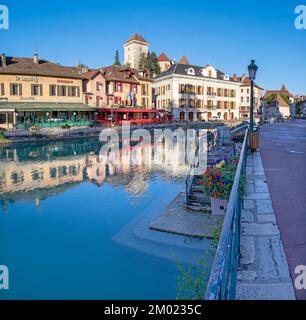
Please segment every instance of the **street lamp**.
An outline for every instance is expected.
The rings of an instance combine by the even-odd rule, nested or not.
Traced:
[[[258,68],[256,64],[255,65],[255,60],[251,60],[251,64],[248,66],[249,76],[251,83],[251,88],[250,107],[250,130],[251,134],[253,132],[254,124],[254,85],[254,81],[256,77],[256,73]]]

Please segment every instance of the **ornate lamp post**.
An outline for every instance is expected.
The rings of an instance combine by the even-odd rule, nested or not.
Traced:
[[[255,65],[255,60],[251,60],[251,64],[248,66],[249,76],[249,77],[251,81],[251,88],[250,107],[250,131],[252,134],[254,127],[254,81],[256,77],[256,73],[258,68],[256,64]]]

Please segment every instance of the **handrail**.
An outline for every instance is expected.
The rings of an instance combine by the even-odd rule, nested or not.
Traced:
[[[246,130],[248,127],[248,125],[246,124],[242,125],[241,125],[232,130],[231,131],[231,137],[232,137],[236,134],[241,132],[242,131]]]
[[[225,216],[221,233],[216,252],[211,272],[206,291],[205,300],[230,300],[235,299],[237,276],[237,272],[239,260],[240,244],[240,227],[242,200],[239,196],[239,184],[242,170],[244,170],[246,165],[248,137],[248,129],[246,129],[245,137],[236,171],[233,185]]]

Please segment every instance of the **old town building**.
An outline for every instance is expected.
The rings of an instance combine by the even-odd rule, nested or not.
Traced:
[[[154,103],[157,109],[165,109],[172,112],[175,120],[189,120],[189,121],[218,119],[223,120],[234,120],[239,118],[239,93],[240,83],[235,81],[228,75],[220,71],[209,65],[203,67],[199,66],[190,65],[186,56],[183,56],[179,63],[174,64],[167,70],[155,77],[153,85],[154,91]]]
[[[172,61],[167,57],[165,53],[161,53],[158,58],[158,63],[160,68],[160,72],[163,72],[167,70],[171,67],[172,63]]]
[[[250,116],[250,112],[251,90],[251,82],[249,78],[245,75],[244,75],[240,77],[234,74],[233,79],[234,80],[241,83],[240,88],[240,95],[239,110],[240,118],[243,119],[248,119]],[[261,105],[261,100],[263,95],[263,91],[264,89],[259,86],[255,83],[254,84],[254,115],[257,116],[259,112]]]
[[[129,38],[127,42],[123,44],[124,52],[124,64],[129,66],[129,67],[138,69],[139,68],[139,64],[142,54],[143,54],[147,55],[149,51],[149,42],[139,35],[139,34],[135,33],[131,38]]]
[[[82,75],[85,79],[83,84],[84,102],[94,107],[112,108],[129,106],[134,107],[148,108],[151,107],[152,97],[152,81],[150,78],[149,74],[144,73],[132,68],[124,66],[109,66],[94,70],[90,70]]]
[[[82,88],[82,82],[83,78],[76,68],[64,67],[52,62],[40,59],[36,53],[33,58],[28,58],[8,57],[4,54],[1,55],[0,74],[0,126],[6,129],[17,128],[26,128],[33,125],[38,126],[57,126],[66,124],[75,125],[86,125],[91,123],[94,119],[94,109],[83,103]]]

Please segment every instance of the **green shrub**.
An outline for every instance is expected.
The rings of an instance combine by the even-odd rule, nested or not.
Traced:
[[[7,139],[5,133],[2,131],[0,131],[0,143],[6,142]]]

